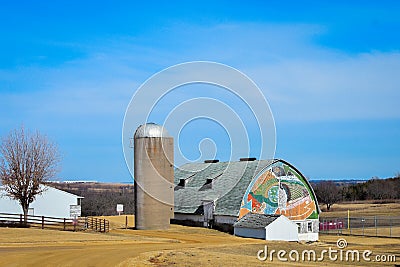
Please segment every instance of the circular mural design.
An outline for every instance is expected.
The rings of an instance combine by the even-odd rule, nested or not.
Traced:
[[[270,166],[253,180],[248,187],[242,201],[239,218],[250,212],[262,214],[281,214],[292,220],[314,219],[318,218],[318,213],[316,201],[314,194],[310,186],[305,180],[305,178],[289,165],[281,161],[277,161]]]

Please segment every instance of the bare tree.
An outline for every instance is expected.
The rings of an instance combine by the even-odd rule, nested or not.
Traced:
[[[397,197],[398,192],[396,189],[396,185],[393,179],[378,179],[380,178],[375,176],[368,181],[367,180],[366,185],[368,196],[369,198],[377,200],[389,199],[393,199]]]
[[[55,176],[58,171],[58,165],[60,161],[60,156],[57,148],[55,144],[49,141],[47,137],[42,135],[38,132],[32,133],[22,127],[13,131],[7,136],[2,138],[0,146],[0,178],[5,191],[9,197],[18,201],[22,208],[24,215],[24,221],[26,224],[29,206],[35,199],[37,195],[41,194],[46,188],[42,185],[51,178]]]
[[[328,211],[330,210],[331,206],[339,201],[341,197],[340,191],[337,185],[332,181],[322,181],[318,183],[317,183],[314,187],[315,192],[320,202],[326,205]]]

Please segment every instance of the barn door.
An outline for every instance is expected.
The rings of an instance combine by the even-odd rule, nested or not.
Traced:
[[[204,215],[203,222],[203,226],[211,228],[213,224],[214,205],[214,201],[203,201],[203,217]]]

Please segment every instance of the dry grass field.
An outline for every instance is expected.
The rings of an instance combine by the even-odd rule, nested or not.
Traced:
[[[271,265],[271,260],[261,261],[257,259],[257,252],[267,245],[268,252],[282,250],[288,251],[295,250],[301,254],[304,250],[314,250],[318,259],[323,250],[337,249],[336,242],[339,238],[344,237],[349,245],[342,251],[351,250],[357,250],[361,253],[365,250],[371,250],[370,262],[365,261],[361,258],[359,262],[335,260],[331,261],[326,253],[322,262],[316,261],[280,262],[275,252],[272,263],[277,266],[395,266],[395,262],[376,262],[376,255],[394,255],[399,265],[400,257],[400,238],[388,238],[324,235],[320,235],[320,241],[312,243],[282,242],[268,242],[261,240],[236,237],[228,234],[209,229],[172,225],[170,229],[165,231],[148,231],[132,230],[134,220],[133,216],[128,216],[128,229],[125,229],[126,216],[107,217],[110,222],[110,232],[106,234],[91,232],[66,232],[53,230],[0,228],[0,266],[137,266],[266,266]],[[377,207],[372,204],[364,204],[368,207],[355,204],[348,206],[336,205],[331,214],[342,214],[343,210],[347,215],[347,208],[361,216],[370,216],[369,208],[387,215],[399,215],[400,204],[379,204],[386,206]]]
[[[321,205],[322,212],[320,218],[343,217],[347,217],[349,209],[351,217],[376,216],[400,216],[400,202],[380,204],[378,204],[371,202],[363,202],[353,203],[339,203],[332,206],[330,211],[325,211],[325,206]]]
[[[288,251],[295,249],[301,253],[304,250],[315,250],[318,257],[323,249],[336,249],[337,235],[322,235],[319,242],[304,244],[293,242],[266,242],[262,240],[249,239],[236,237],[213,230],[172,225],[171,229],[164,231],[140,231],[128,229],[115,229],[107,234],[88,232],[65,232],[52,230],[30,229],[0,228],[0,266],[159,266],[266,266],[272,262],[268,261],[259,261],[256,256],[258,251],[263,249],[266,244],[269,251],[282,249]],[[400,239],[353,237],[345,237],[348,243],[348,249],[372,250],[374,254],[394,255],[400,260]],[[275,255],[273,261],[276,266],[318,266],[322,265],[331,266],[342,266],[348,263],[337,261],[331,261],[326,257],[323,262],[279,262]],[[349,265],[368,266],[393,266],[393,263],[361,262],[350,262]]]
[[[134,215],[123,215],[119,216],[98,216],[96,217],[102,219],[106,219],[109,221],[110,225],[110,229],[114,229],[133,228],[134,226]]]

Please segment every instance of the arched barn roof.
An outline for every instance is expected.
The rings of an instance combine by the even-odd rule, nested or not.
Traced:
[[[190,214],[203,214],[203,201],[214,201],[215,208],[214,215],[238,216],[239,218],[249,212],[264,214],[283,214],[287,217],[293,219],[318,218],[319,210],[315,195],[310,184],[298,170],[285,161],[278,159],[262,160],[227,162],[197,163],[189,163],[175,170],[175,212]],[[311,212],[301,213],[305,210],[311,210]]]

